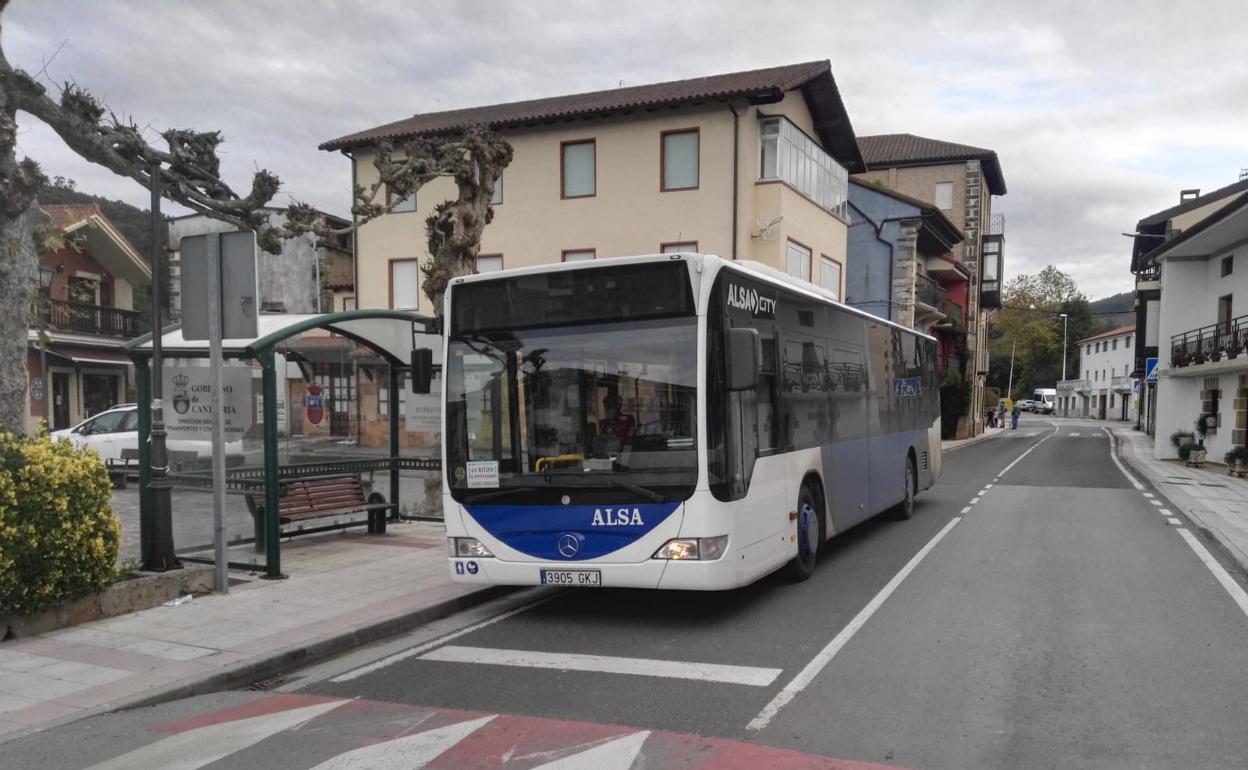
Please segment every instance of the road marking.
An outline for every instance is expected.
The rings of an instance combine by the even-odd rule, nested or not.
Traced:
[[[984,496],[988,493],[988,489],[987,487],[985,488],[980,490],[979,495],[980,497]]]
[[[980,498],[978,497],[974,497],[968,502],[972,505],[973,505],[979,502]]]
[[[612,740],[588,750],[535,767],[533,770],[628,770],[632,767],[646,740],[650,736],[650,731],[641,731]]]
[[[1188,529],[1179,529],[1178,532],[1184,539],[1200,559],[1213,574],[1216,580],[1220,583],[1243,612],[1248,617],[1248,594],[1234,580]]]
[[[931,539],[831,641],[764,707],[746,727],[751,730],[763,730],[783,707],[790,702],[817,677],[833,658],[865,624],[927,555],[962,519],[956,516]]]
[[[1155,506],[1163,506],[1164,504],[1162,501],[1154,499],[1148,501]]]
[[[984,488],[987,489],[989,489],[993,487],[993,484],[989,483],[991,484],[986,484]]]
[[[1173,517],[1168,517],[1167,520],[1167,524],[1171,526],[1175,526],[1177,527],[1181,525],[1180,519]]]
[[[1030,447],[1017,458],[1003,469],[998,475],[997,479],[993,479],[996,481],[1030,453],[1041,444],[1054,434],[1050,434],[1041,439]]]
[[[1081,435],[1079,432],[1071,432],[1067,434],[1070,437],[1077,437]]]
[[[1165,508],[1162,508],[1157,511],[1162,515],[1165,516],[1169,516],[1174,515],[1169,510]]]
[[[1106,435],[1109,440],[1111,458],[1122,473],[1137,491],[1143,492],[1144,486],[1130,473],[1127,470],[1118,457],[1117,444],[1108,428],[1103,428]]]
[[[635,675],[717,682],[753,686],[769,686],[782,673],[781,669],[667,660],[489,648],[448,645],[422,655],[418,660],[492,665]]]
[[[196,770],[253,745],[277,733],[289,730],[337,708],[347,701],[335,700],[324,703],[211,725],[186,731],[129,752],[106,762],[94,765],[87,770],[130,770],[134,768],[159,768],[171,770]]]
[[[962,509],[960,513],[964,515],[968,513],[972,510],[972,506],[968,505]]]
[[[1154,496],[1152,493],[1144,492],[1142,493],[1145,498],[1153,498]]]
[[[333,677],[329,681],[339,683],[350,681],[391,665],[395,663],[418,655],[454,639],[533,608],[562,594],[556,593],[467,626],[434,639]]]
[[[381,742],[343,753],[315,766],[312,770],[351,770],[365,767],[371,770],[394,770],[423,767],[431,760],[444,753],[477,730],[494,719],[495,714]]]

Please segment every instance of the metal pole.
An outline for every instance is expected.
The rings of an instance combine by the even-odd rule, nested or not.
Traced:
[[[224,510],[225,496],[224,418],[222,398],[223,380],[221,269],[221,240],[219,234],[207,238],[207,298],[209,342],[210,398],[212,421],[212,484],[213,490],[214,588],[217,593],[228,594],[228,575]]]
[[[141,548],[144,558],[144,569],[151,571],[162,571],[181,567],[174,551],[171,517],[171,486],[168,476],[169,465],[163,410],[162,336],[163,328],[161,313],[162,293],[161,281],[165,244],[161,242],[162,222],[160,210],[161,192],[161,165],[157,162],[151,166],[151,236],[153,287],[152,292],[152,360],[151,391],[152,417],[150,461],[151,471],[149,485],[152,509],[149,532],[141,532]]]
[[[49,405],[51,398],[51,383],[47,368],[46,357],[46,344],[40,341],[40,375],[43,380],[43,392],[42,415],[46,430],[51,431],[55,428],[51,422]]]
[[[151,476],[151,379],[148,359],[136,357],[134,358],[136,371],[136,394],[138,401],[138,427],[140,528],[140,533],[149,533],[151,526],[152,511],[150,486]],[[140,553],[145,555],[147,549],[143,549]]]
[[[400,450],[399,421],[399,389],[402,385],[402,379],[398,367],[391,363],[389,367],[389,380],[388,407],[389,413],[390,476],[389,480],[391,507],[390,518],[397,521],[401,511],[399,496],[399,470],[397,460]],[[380,524],[384,532],[384,521]]]
[[[1006,398],[1013,400],[1012,399],[1012,381],[1014,366],[1014,362],[1016,346],[1016,341],[1012,343],[1009,377],[1007,388]]]
[[[280,567],[280,505],[277,408],[277,391],[274,355],[272,350],[266,350],[259,355],[262,372],[263,412],[263,450],[265,474],[264,536],[266,557],[266,579],[283,579]]]
[[[1068,314],[1062,314],[1063,322],[1063,334],[1062,381],[1066,380],[1067,368],[1067,336]]]

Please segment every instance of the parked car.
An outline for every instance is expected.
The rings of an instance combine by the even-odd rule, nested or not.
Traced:
[[[1020,410],[1027,412],[1034,412],[1036,401],[1029,399],[1020,399],[1017,403]]]

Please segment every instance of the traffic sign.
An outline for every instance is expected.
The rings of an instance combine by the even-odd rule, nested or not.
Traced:
[[[1157,371],[1158,357],[1149,357],[1145,359],[1145,381],[1149,383],[1157,383]]]

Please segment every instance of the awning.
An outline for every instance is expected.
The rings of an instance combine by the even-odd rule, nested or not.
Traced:
[[[76,364],[87,364],[117,366],[133,366],[132,360],[125,354],[111,350],[57,345],[47,347],[46,351],[47,355],[54,356]]]

